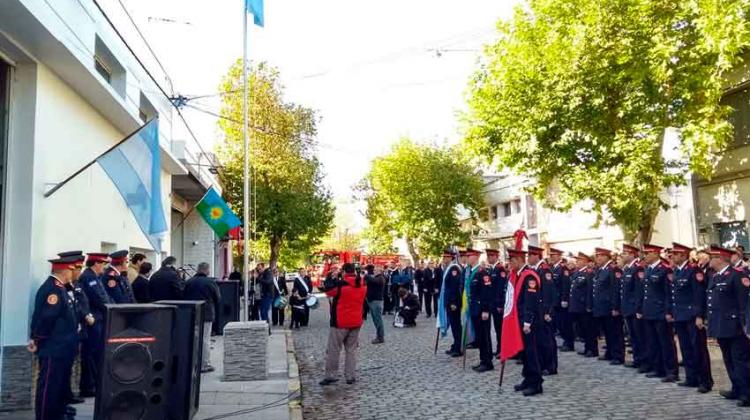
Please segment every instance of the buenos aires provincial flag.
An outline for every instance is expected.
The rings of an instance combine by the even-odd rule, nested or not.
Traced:
[[[212,186],[196,206],[196,210],[213,230],[219,238],[223,237],[231,230],[239,226],[241,222],[237,216],[231,210],[226,203]]]
[[[253,17],[254,24],[260,27],[264,27],[264,0],[245,0],[246,13],[252,13]]]
[[[167,225],[163,209],[161,190],[161,170],[158,129],[158,119],[152,119],[131,137],[115,148],[97,159],[97,161],[112,181],[120,193],[142,231],[156,251],[161,252],[161,240],[167,231]]]

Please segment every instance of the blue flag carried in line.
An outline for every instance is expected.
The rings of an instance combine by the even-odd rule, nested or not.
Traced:
[[[162,204],[161,185],[161,170],[158,129],[158,119],[152,119],[130,138],[114,149],[97,159],[98,162],[117,188],[144,234],[157,252],[161,252],[161,240],[168,229]]]
[[[264,27],[264,7],[263,0],[245,0],[246,12],[252,14],[254,18],[254,24],[260,27]]]

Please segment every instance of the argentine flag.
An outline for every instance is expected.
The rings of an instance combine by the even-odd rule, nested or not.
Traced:
[[[160,170],[161,172],[158,129],[158,119],[152,119],[131,137],[109,152],[97,159],[97,161],[112,181],[120,193],[142,231],[149,241],[155,251],[161,252],[161,240],[168,230],[162,204]]]

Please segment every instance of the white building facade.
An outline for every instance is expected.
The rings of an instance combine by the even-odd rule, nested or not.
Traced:
[[[141,231],[115,186],[97,163],[48,198],[44,198],[44,193],[153,117],[159,117],[162,199],[170,232],[175,220],[181,221],[210,185],[218,186],[215,176],[208,169],[216,164],[207,152],[197,156],[182,142],[174,141],[173,132],[178,130],[172,105],[122,41],[93,2],[84,0],[54,1],[30,0],[3,0],[0,7],[0,411],[31,407],[32,357],[25,349],[29,336],[28,328],[36,291],[49,273],[48,259],[63,251],[110,252],[120,249],[145,253],[156,266],[166,254],[176,253],[181,265],[205,261],[221,268],[221,250],[227,250],[204,223],[189,218],[177,231],[164,236],[160,252],[155,250]]]

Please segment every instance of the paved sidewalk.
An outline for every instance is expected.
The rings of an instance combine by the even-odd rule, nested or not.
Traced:
[[[269,379],[264,381],[230,382],[222,382],[223,368],[222,364],[223,338],[219,336],[212,338],[211,360],[217,371],[202,375],[200,403],[200,408],[194,420],[203,420],[225,419],[234,420],[290,420],[289,395],[293,401],[299,394],[290,392],[290,379],[287,346],[287,335],[289,331],[274,329],[269,341],[268,350]],[[75,406],[78,412],[75,420],[93,420],[94,399],[90,398],[83,404]],[[34,420],[34,413],[30,411],[0,413],[0,420]],[[295,386],[291,391],[295,391],[299,386]]]

